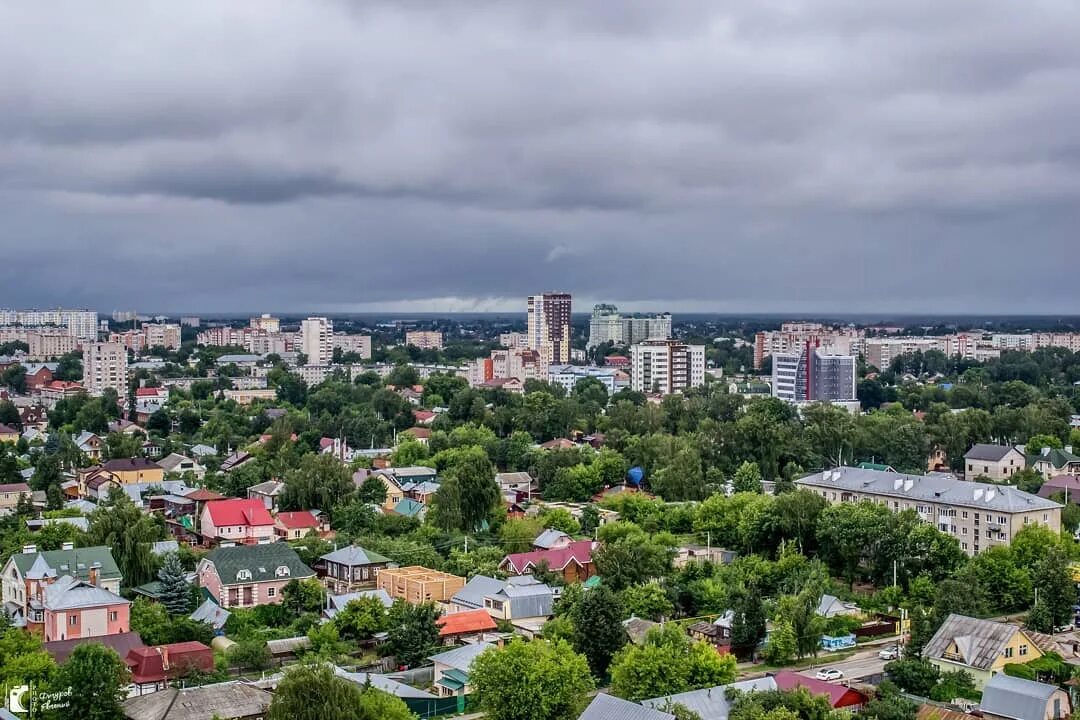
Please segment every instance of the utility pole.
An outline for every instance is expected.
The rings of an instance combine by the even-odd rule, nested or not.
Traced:
[[[893,565],[893,587],[895,588],[897,585],[897,562],[894,558]]]
[[[468,537],[466,534],[464,542],[464,554],[467,555],[468,553]]]

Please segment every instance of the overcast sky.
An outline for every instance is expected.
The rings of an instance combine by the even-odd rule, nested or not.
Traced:
[[[1080,313],[1080,2],[1061,1],[919,0],[749,0],[745,2],[400,0],[386,3],[314,1],[34,2],[0,3],[0,306],[85,305],[102,310],[177,311],[522,310],[526,294],[551,289],[572,291],[577,312],[604,300],[642,311]]]

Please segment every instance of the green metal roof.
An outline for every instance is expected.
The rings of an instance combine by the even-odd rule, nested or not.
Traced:
[[[148,597],[155,600],[160,599],[163,586],[161,582],[156,580],[134,588],[132,588],[132,592]]]
[[[444,672],[438,684],[455,691],[460,690],[467,686],[470,682],[469,677],[465,672],[457,669],[450,669]]]
[[[857,467],[861,469],[889,472],[895,472],[894,468],[888,465],[877,463],[865,462],[861,462]]]
[[[1070,463],[1080,462],[1080,457],[1061,449],[1052,448],[1046,456],[1040,453],[1030,454],[1026,455],[1026,465],[1031,466],[1040,461],[1049,461],[1054,468],[1059,469]]]
[[[203,558],[213,564],[223,585],[242,585],[271,580],[309,578],[315,575],[314,571],[303,563],[295,551],[286,543],[275,542],[265,544],[219,547]],[[249,578],[238,579],[237,574],[246,569],[250,574]],[[287,574],[278,575],[277,570],[280,566],[289,569]]]
[[[123,579],[121,572],[113,558],[109,547],[98,546],[94,547],[78,548],[72,550],[58,550],[13,554],[10,559],[24,577],[33,565],[38,556],[42,556],[46,564],[59,575],[70,575],[81,580],[89,580],[89,570],[94,563],[99,563],[98,576],[100,580]]]
[[[419,514],[425,508],[422,504],[410,498],[405,498],[398,502],[393,509],[395,513],[408,517],[413,517]]]

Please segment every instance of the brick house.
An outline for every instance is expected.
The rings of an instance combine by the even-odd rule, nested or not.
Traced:
[[[233,542],[241,544],[253,544],[271,542],[275,540],[275,522],[260,500],[233,498],[206,502],[200,516],[200,530],[205,542],[209,543],[222,542]]]
[[[592,554],[596,544],[588,539],[571,543],[565,547],[512,554],[506,556],[498,568],[512,575],[532,574],[538,567],[546,565],[548,571],[560,574],[566,584],[583,581],[595,575]]]
[[[197,582],[221,608],[249,607],[281,603],[281,590],[289,581],[315,577],[314,571],[303,563],[293,549],[285,543],[271,543],[217,548],[201,559],[197,567]]]
[[[35,545],[26,545],[22,552],[11,555],[0,572],[0,603],[18,625],[26,620],[32,593],[30,574],[41,576],[36,581],[42,581],[45,575],[55,579],[68,575],[114,593],[119,593],[122,580],[122,575],[107,546],[76,548],[66,543],[64,549],[38,552]]]

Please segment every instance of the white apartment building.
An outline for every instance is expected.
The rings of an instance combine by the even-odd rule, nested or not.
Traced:
[[[142,326],[142,330],[146,340],[145,345],[150,348],[157,347],[163,347],[167,349],[178,349],[181,344],[181,327],[177,324],[147,324]]]
[[[835,354],[832,350],[817,347],[811,342],[807,342],[800,350],[775,354],[772,358],[772,396],[791,403],[814,402],[847,402],[856,400],[856,384],[857,376],[855,356]]]
[[[665,395],[675,393],[689,388],[703,385],[705,381],[705,347],[687,345],[675,340],[656,340],[647,341],[631,346],[631,386],[633,390],[646,393],[657,392]]]
[[[621,346],[624,342],[624,328],[623,319],[616,306],[608,304],[596,304],[593,309],[590,319],[590,329],[588,343],[588,347],[592,348],[608,342]]]
[[[1056,535],[1061,529],[1061,505],[1010,486],[957,480],[943,475],[922,476],[841,466],[795,480],[796,485],[820,495],[831,504],[859,502],[865,500],[883,505],[894,512],[914,510],[920,519],[957,538],[963,551],[970,557],[993,546],[1008,545],[1020,530],[1032,524],[1046,526]]]
[[[299,350],[307,356],[307,363],[311,365],[328,365],[332,359],[332,344],[333,328],[332,321],[324,317],[309,317],[301,322],[301,344]]]
[[[83,350],[84,354],[83,361],[84,369],[83,384],[90,396],[101,396],[106,388],[114,388],[122,399],[127,395],[127,349],[120,343],[95,343],[84,344]]]
[[[529,347],[529,337],[527,333],[517,332],[510,332],[508,333],[503,333],[499,335],[499,344],[503,347],[509,349],[525,349]]]
[[[441,350],[443,347],[443,333],[438,331],[421,331],[407,331],[405,337],[405,344],[426,350]]]
[[[66,309],[46,310],[24,310],[0,309],[0,326],[11,325],[20,325],[26,327],[57,326],[66,328],[70,335],[80,340],[91,341],[96,341],[98,329],[98,317],[96,312],[87,310],[70,310]]]
[[[335,333],[332,340],[334,348],[339,348],[344,352],[350,352],[358,354],[362,359],[369,359],[372,354],[372,338],[368,335],[353,335],[341,333]]]
[[[571,312],[572,302],[571,295],[567,293],[546,293],[527,297],[527,321],[528,347],[540,353],[543,365],[570,363],[571,323]]]
[[[838,328],[815,323],[790,322],[782,324],[780,331],[765,331],[757,333],[755,339],[754,368],[761,368],[764,358],[782,353],[798,352],[808,341],[823,347],[832,347],[838,354],[857,355],[863,351],[863,341],[864,331],[852,328]]]
[[[564,365],[550,366],[547,372],[548,382],[562,387],[568,395],[572,393],[578,382],[586,378],[594,378],[603,384],[609,396],[628,386],[628,379],[625,372],[609,367]]]
[[[672,317],[668,312],[656,315],[623,317],[623,342],[632,345],[652,339],[667,339],[672,337]]]
[[[280,322],[279,318],[264,313],[259,316],[250,318],[249,323],[249,327],[254,330],[260,330],[269,333],[276,333],[280,332]]]

